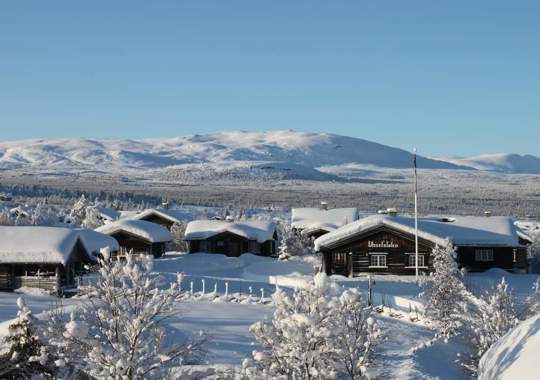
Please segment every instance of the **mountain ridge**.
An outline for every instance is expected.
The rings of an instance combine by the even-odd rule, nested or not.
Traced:
[[[288,177],[319,177],[320,181],[327,177],[317,170],[324,167],[338,167],[352,164],[385,169],[404,169],[412,167],[412,152],[363,139],[327,133],[313,133],[282,130],[263,132],[229,131],[164,138],[153,138],[137,140],[129,139],[64,138],[54,139],[36,139],[0,142],[0,170],[60,170],[70,172],[81,170],[94,170],[107,172],[145,171],[175,168],[179,170],[185,167],[203,164],[218,168],[255,168],[259,171],[269,170],[285,172]],[[485,170],[478,160],[456,159],[443,160],[418,156],[418,167],[425,169],[473,170]],[[507,165],[506,172],[511,172],[512,167]],[[504,165],[499,165],[498,171],[503,171]]]

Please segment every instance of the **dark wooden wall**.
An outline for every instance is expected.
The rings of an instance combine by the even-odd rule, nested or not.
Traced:
[[[267,241],[261,244],[256,241],[251,241],[237,235],[230,233],[223,233],[204,240],[196,240],[188,241],[188,249],[189,253],[202,252],[224,254],[232,257],[236,257],[249,252],[257,255],[266,256],[272,256],[276,254],[275,241]]]
[[[339,274],[347,276],[362,272],[401,274],[407,274],[411,275],[415,273],[415,268],[407,268],[409,263],[409,255],[405,253],[415,253],[414,236],[384,226],[352,238],[348,241],[344,241],[337,246],[330,249],[323,249],[323,270],[328,274]],[[508,270],[525,271],[527,267],[527,247],[492,247],[479,245],[474,247],[457,247],[458,258],[458,265],[472,271],[481,271],[495,267]],[[420,238],[419,243],[419,253],[424,255],[426,268],[420,271],[427,272],[432,271],[432,259],[430,254],[435,244]],[[379,253],[387,253],[387,268],[370,268],[370,253]],[[495,260],[486,262],[476,261],[474,252],[478,249],[493,249]],[[347,261],[345,266],[335,262],[335,253],[347,253]],[[379,244],[385,242],[397,247],[369,247],[369,241]]]
[[[335,248],[328,250],[323,250],[323,268],[329,274],[340,274],[348,276],[361,272],[404,274],[415,274],[415,268],[407,268],[409,263],[409,255],[405,253],[415,253],[415,245],[414,238],[401,233],[392,231],[386,227],[382,227],[355,238]],[[370,253],[386,253],[387,268],[370,268]],[[425,258],[425,264],[431,269],[432,265],[429,253],[432,251],[432,244],[423,240],[419,240],[419,253],[424,254]],[[349,254],[347,265],[345,269],[340,268],[339,272],[334,271],[334,253],[344,253]],[[370,242],[377,244],[385,243],[392,245],[396,245],[396,247],[369,247]]]
[[[120,248],[128,252],[132,250],[134,254],[152,255],[155,257],[161,257],[165,251],[165,247],[166,243],[164,242],[153,243],[143,238],[129,233],[124,231],[119,231],[111,235],[111,236],[117,240],[120,246]]]

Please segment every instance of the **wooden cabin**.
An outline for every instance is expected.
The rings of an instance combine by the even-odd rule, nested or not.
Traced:
[[[414,275],[416,266],[414,218],[399,216],[373,215],[359,220],[318,238],[315,242],[316,249],[322,253],[322,268],[328,275],[337,274],[351,277],[364,273],[396,274],[401,275]],[[456,248],[458,265],[472,271],[483,271],[495,267],[518,272],[527,270],[527,240],[521,231],[515,227],[510,217],[481,217],[457,216],[452,218],[421,218],[418,222],[419,252],[418,265],[420,272],[427,273],[433,269],[431,253],[435,246],[443,245],[448,241]]]
[[[119,244],[118,256],[124,256],[131,251],[134,254],[152,255],[157,258],[162,256],[166,250],[166,244],[172,240],[170,232],[166,228],[161,225],[146,221],[140,220],[121,219],[115,222],[107,224],[96,229],[96,231],[113,237]]]
[[[132,219],[138,220],[142,220],[154,223],[161,225],[170,230],[172,226],[176,223],[182,223],[190,219],[191,215],[188,214],[179,210],[169,209],[148,209],[132,217]]]
[[[321,208],[293,208],[291,212],[291,227],[303,236],[310,237],[315,239],[325,234],[333,231],[349,223],[356,221],[358,218],[358,210],[355,208],[345,208],[327,209],[325,202]]]
[[[188,249],[189,253],[194,253],[198,252],[222,254],[233,257],[237,257],[245,253],[250,253],[263,256],[272,256],[276,255],[276,247],[277,235],[276,226],[274,222],[256,221],[242,222],[211,220],[202,220],[188,223],[185,235],[185,239],[188,243]]]
[[[94,233],[87,234],[81,230],[67,228],[27,226],[0,227],[0,290],[12,290],[22,287],[36,287],[58,293],[64,289],[76,286],[76,277],[85,271],[84,266],[95,262],[96,256],[92,253],[112,244],[112,250],[115,243]]]

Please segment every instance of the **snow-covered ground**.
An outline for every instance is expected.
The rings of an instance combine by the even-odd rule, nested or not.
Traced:
[[[316,257],[294,258],[288,261],[283,261],[247,254],[235,259],[217,254],[195,254],[169,253],[154,262],[154,269],[162,274],[165,280],[173,280],[177,272],[185,272],[184,289],[189,291],[192,282],[194,295],[190,300],[177,304],[178,314],[168,322],[170,339],[177,339],[184,335],[180,332],[205,330],[211,338],[207,360],[209,365],[237,365],[257,347],[248,327],[256,321],[272,318],[273,306],[259,303],[262,288],[266,298],[275,290],[276,284],[285,290],[299,287],[311,279],[319,263]],[[431,344],[433,333],[428,324],[421,316],[421,304],[418,298],[420,289],[412,276],[372,276],[374,281],[375,303],[386,305],[382,313],[374,313],[384,335],[374,358],[373,368],[383,378],[416,379],[454,379],[463,377],[463,372],[454,361],[463,343],[456,339],[447,344],[439,343]],[[484,273],[469,274],[465,282],[476,293],[490,288],[504,277],[522,300],[532,287],[538,275],[513,274],[500,270],[492,270]],[[0,293],[0,334],[6,329],[10,319],[14,318],[17,312],[16,299],[21,295],[16,293]],[[56,305],[58,299],[33,292],[26,292],[23,297],[36,315]],[[354,287],[367,292],[367,276],[352,279],[341,277],[334,278],[341,286]],[[216,290],[218,295],[225,294],[227,286],[230,297],[252,294],[252,302],[231,302],[208,295]],[[77,299],[64,299],[63,306],[75,304]],[[206,296],[200,297],[204,285]],[[415,321],[417,309],[420,319]]]

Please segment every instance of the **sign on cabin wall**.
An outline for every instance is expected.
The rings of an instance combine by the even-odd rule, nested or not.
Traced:
[[[390,248],[395,249],[399,248],[399,244],[393,241],[387,240],[375,241],[369,240],[368,243],[368,248]]]

